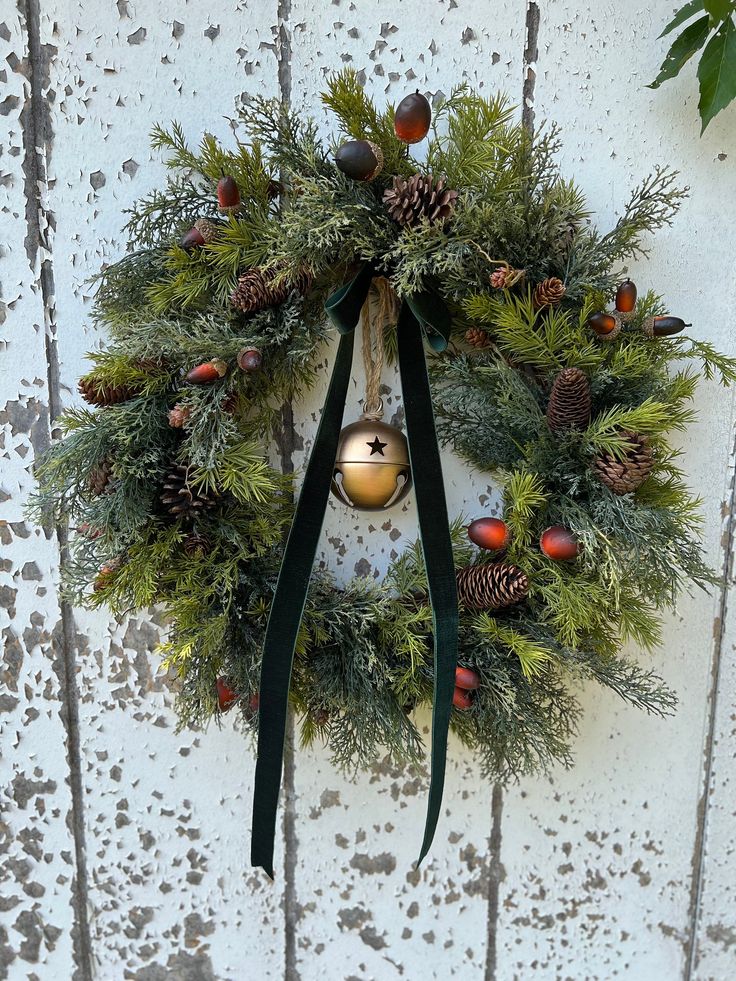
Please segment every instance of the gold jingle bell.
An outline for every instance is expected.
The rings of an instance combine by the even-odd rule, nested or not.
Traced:
[[[411,474],[407,440],[403,433],[397,428],[379,420],[362,419],[343,428],[340,435],[331,487],[334,496],[349,506],[365,510],[381,510],[389,508],[405,497],[411,485]]]

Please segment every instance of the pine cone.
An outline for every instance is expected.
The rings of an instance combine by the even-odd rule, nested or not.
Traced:
[[[180,517],[190,519],[215,505],[215,497],[205,491],[200,487],[195,488],[188,481],[189,468],[185,465],[177,464],[165,478],[160,499],[174,518]]]
[[[194,226],[201,234],[205,244],[209,244],[216,239],[219,233],[220,227],[217,223],[205,218],[201,218],[194,222]]]
[[[534,289],[533,298],[534,303],[537,308],[541,308],[549,306],[555,306],[560,303],[565,294],[565,287],[562,281],[558,278],[554,277],[550,277],[539,283]]]
[[[634,492],[649,476],[654,466],[654,454],[646,436],[625,431],[621,434],[629,442],[633,444],[633,449],[629,450],[623,460],[607,453],[594,460],[594,467],[600,480],[616,495],[622,495]]]
[[[271,269],[267,270],[256,267],[247,271],[240,276],[236,287],[231,296],[231,304],[242,313],[251,314],[263,309],[278,305],[284,301],[289,293],[289,286],[284,284],[274,286],[275,271]]]
[[[89,490],[96,495],[101,495],[112,490],[111,482],[112,480],[112,464],[109,459],[105,459],[91,469],[89,477]]]
[[[205,536],[195,532],[193,532],[184,538],[183,543],[183,548],[186,554],[192,557],[208,555],[211,549],[211,544],[209,539]]]
[[[407,179],[397,176],[393,177],[393,186],[384,190],[383,201],[391,218],[401,225],[411,226],[423,219],[431,223],[446,221],[452,214],[458,195],[457,191],[446,189],[444,177],[435,181],[432,175],[416,174]]]
[[[93,585],[93,591],[98,592],[110,585],[115,575],[123,565],[123,558],[119,555],[101,566],[95,579]]]
[[[480,328],[470,327],[465,334],[465,340],[467,344],[478,349],[483,349],[488,347],[490,343],[489,335],[486,331]]]
[[[500,289],[504,288],[507,276],[507,271],[506,267],[501,267],[493,271],[490,276],[490,284],[493,288]]]
[[[579,368],[565,368],[557,375],[553,384],[547,410],[547,419],[550,430],[555,433],[559,433],[566,429],[583,429],[589,424],[591,413],[591,397],[590,386],[587,376]]]
[[[520,569],[510,563],[498,562],[497,563],[479,564],[459,569],[456,574],[458,597],[460,603],[468,609],[475,610],[499,610],[517,603],[526,597],[529,587],[528,578]]]
[[[183,428],[186,424],[191,414],[191,408],[177,404],[168,412],[168,419],[169,425],[173,428]]]
[[[78,383],[78,390],[88,404],[100,407],[121,403],[135,396],[137,392],[129,386],[112,384],[90,374],[82,377]]]

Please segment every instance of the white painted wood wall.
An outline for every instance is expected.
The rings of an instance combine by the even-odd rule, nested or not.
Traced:
[[[121,252],[121,210],[163,179],[163,167],[147,148],[151,124],[178,118],[193,141],[206,129],[228,140],[230,115],[241,90],[281,96],[315,111],[325,73],[348,63],[361,70],[375,97],[397,99],[414,87],[447,92],[458,79],[521,99],[525,79],[529,110],[564,125],[564,167],[583,185],[603,225],[611,223],[629,190],[657,161],[676,165],[693,191],[674,226],[657,237],[650,262],[633,270],[639,286],[658,288],[698,334],[734,355],[736,107],[725,111],[699,140],[693,71],[654,94],[646,88],[663,56],[666,43],[655,39],[675,2],[525,3],[521,0],[332,0],[116,0],[0,0],[0,246],[2,371],[0,375],[0,608],[4,655],[0,684],[2,819],[0,823],[0,978],[52,981],[311,979],[596,979],[728,981],[736,975],[736,863],[734,855],[736,624],[728,590],[684,599],[653,664],[680,693],[680,709],[671,721],[649,719],[596,689],[583,692],[586,714],[576,746],[577,768],[505,790],[484,785],[460,746],[452,746],[444,816],[429,862],[413,872],[424,814],[425,775],[397,772],[382,764],[352,782],[331,770],[323,753],[296,751],[287,763],[287,806],[275,884],[248,868],[252,756],[232,728],[174,735],[170,696],[157,674],[155,625],[143,618],[120,623],[62,606],[58,593],[60,544],[23,520],[35,456],[47,443],[59,405],[72,401],[85,350],[94,344],[87,277]],[[704,496],[705,550],[713,566],[730,569],[734,397],[713,383],[699,392],[700,421],[682,443],[693,487]],[[416,530],[411,508],[371,527],[332,508],[324,535],[324,556],[344,576],[365,554],[379,571]],[[475,514],[494,492],[455,461],[445,472],[453,508]],[[308,446],[320,403],[318,394],[295,411]]]

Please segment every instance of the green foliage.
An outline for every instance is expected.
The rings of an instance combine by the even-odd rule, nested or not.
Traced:
[[[153,131],[154,146],[166,153],[170,180],[136,205],[127,218],[131,250],[100,274],[94,315],[109,343],[91,355],[91,378],[102,390],[122,389],[129,399],[97,410],[73,407],[60,420],[65,435],[44,457],[33,512],[38,521],[72,524],[66,590],[91,606],[109,605],[117,614],[157,604],[171,625],[161,654],[180,684],[177,705],[181,725],[202,725],[219,716],[215,682],[223,676],[237,694],[241,727],[252,732],[263,638],[292,507],[293,480],[274,469],[268,444],[281,433],[283,407],[321,377],[325,297],[344,282],[353,263],[371,261],[401,296],[432,286],[442,294],[453,317],[453,344],[429,364],[441,438],[472,465],[494,476],[503,489],[503,515],[512,535],[504,557],[524,570],[531,585],[526,601],[497,614],[460,612],[459,661],[481,677],[470,711],[453,713],[452,729],[477,755],[483,775],[502,780],[569,762],[579,709],[573,688],[593,679],[648,712],[669,713],[675,698],[661,680],[620,653],[625,642],[648,650],[658,643],[661,616],[683,589],[715,582],[699,547],[699,503],[689,492],[667,433],[688,427],[699,376],[734,383],[736,364],[706,343],[686,337],[648,338],[642,328],[647,317],[666,312],[656,294],[646,293],[614,342],[601,342],[587,326],[592,312],[605,308],[624,261],[646,254],[651,234],[670,222],[683,195],[672,172],[657,169],[638,186],[611,232],[597,231],[580,190],[560,174],[556,159],[561,135],[551,126],[532,140],[505,99],[458,88],[436,105],[424,170],[446,177],[460,195],[450,223],[401,228],[389,218],[381,197],[394,176],[424,169],[394,135],[392,106],[377,110],[350,69],[331,77],[323,100],[345,138],[369,138],[383,149],[385,169],[371,184],[352,182],[332,165],[334,146],[319,135],[316,124],[275,101],[253,98],[240,111],[243,139],[229,151],[208,135],[191,149],[179,124]],[[379,756],[420,765],[425,751],[414,711],[432,704],[432,620],[421,546],[414,542],[395,559],[382,583],[361,579],[339,586],[326,572],[315,572],[297,647],[290,694],[305,743],[322,738],[340,767],[368,766]],[[592,416],[586,429],[552,433],[545,418],[551,387],[559,370],[574,365],[591,381]],[[598,478],[593,463],[602,453],[623,459],[631,444],[627,432],[647,435],[654,453],[652,474],[634,493],[616,497]],[[246,317],[233,309],[229,297],[241,274],[256,267],[268,268],[286,287],[312,285]],[[171,514],[161,494],[169,474],[183,463],[192,490],[210,501],[193,516]],[[554,562],[537,545],[544,529],[561,523],[579,538],[583,552],[574,562]],[[456,567],[499,558],[469,543],[463,517],[451,526]],[[244,204],[227,219],[217,211],[216,184],[223,172],[236,178]],[[566,294],[558,307],[538,309],[533,288],[550,275],[562,279]],[[185,251],[178,239],[200,217],[214,224],[208,244]],[[228,370],[209,385],[187,384],[187,371],[217,358]],[[261,351],[262,371],[241,372],[237,353],[247,346]],[[492,289],[488,277],[500,267],[521,271],[510,289]],[[469,352],[461,340],[469,326],[487,331],[487,348]],[[384,330],[388,355],[397,347],[394,324]]]
[[[715,115],[731,103],[736,95],[736,0],[690,0],[676,14],[663,30],[660,37],[665,37],[686,22],[691,21],[673,41],[657,76],[649,87],[655,89],[665,81],[677,76],[688,61],[705,45],[697,70],[700,94],[698,107],[702,125],[701,135]],[[697,14],[697,19],[690,20]]]

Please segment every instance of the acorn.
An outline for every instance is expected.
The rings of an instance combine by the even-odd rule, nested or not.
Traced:
[[[588,321],[588,325],[593,329],[596,334],[603,337],[610,335],[620,326],[616,316],[600,311],[591,316]]]
[[[221,712],[227,711],[237,700],[239,696],[231,689],[223,677],[218,677],[216,682],[218,706]]]
[[[200,230],[196,227],[192,227],[182,236],[179,243],[180,247],[186,251],[190,251],[205,244],[205,239]]]
[[[633,312],[636,304],[637,294],[637,290],[636,285],[628,278],[618,286],[615,303],[615,307],[618,312],[625,313]]]
[[[416,144],[425,138],[429,130],[431,122],[431,107],[429,101],[418,91],[407,96],[400,102],[395,111],[394,122],[395,133],[399,140],[407,144]]]
[[[338,169],[352,180],[367,182],[371,181],[381,172],[383,165],[383,154],[379,146],[367,140],[353,140],[341,145],[335,154],[335,162]]]
[[[467,691],[477,690],[480,686],[480,677],[477,672],[470,668],[457,666],[455,673],[455,683],[456,689],[461,689]]]
[[[559,524],[546,529],[540,537],[540,548],[544,555],[555,561],[570,561],[579,555],[581,548],[579,540],[570,530]]]
[[[479,547],[490,550],[497,550],[505,548],[510,538],[510,531],[505,522],[497,518],[485,517],[474,520],[467,529],[469,539]]]
[[[252,722],[257,718],[259,713],[260,699],[259,693],[257,692],[251,695],[244,713],[247,720]]]
[[[228,370],[227,364],[223,361],[219,359],[213,359],[212,361],[206,362],[196,366],[186,373],[184,380],[192,384],[210,384],[224,377]]]
[[[459,687],[455,687],[452,702],[454,707],[462,711],[469,709],[472,705],[472,695],[470,691]]]
[[[229,175],[223,175],[218,182],[217,187],[217,194],[219,210],[224,213],[231,213],[239,209],[241,202],[240,192],[237,184],[234,178]]]
[[[648,318],[644,324],[644,330],[649,336],[660,337],[678,334],[686,328],[693,325],[678,317],[667,315]]]
[[[262,353],[256,348],[251,347],[244,348],[237,354],[237,362],[240,369],[247,373],[252,373],[260,370],[263,360]]]

